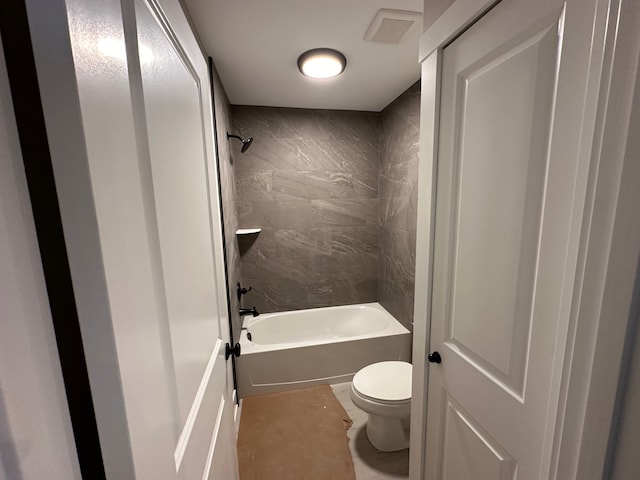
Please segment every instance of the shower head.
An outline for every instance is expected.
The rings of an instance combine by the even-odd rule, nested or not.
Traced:
[[[244,139],[240,136],[227,133],[227,138],[235,138],[241,141],[242,142],[241,153],[245,153],[253,142],[253,137],[250,137],[246,139]]]

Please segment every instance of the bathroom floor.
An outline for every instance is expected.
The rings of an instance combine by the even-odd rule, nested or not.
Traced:
[[[409,450],[387,453],[376,450],[369,442],[366,436],[365,426],[367,418],[367,414],[356,407],[352,402],[350,396],[350,383],[331,385],[335,395],[353,421],[353,425],[348,431],[349,443],[357,480],[377,480],[408,479],[409,461]]]

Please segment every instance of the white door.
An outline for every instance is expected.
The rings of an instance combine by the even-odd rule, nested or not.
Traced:
[[[72,72],[76,83],[59,81],[70,61],[63,59],[49,72],[47,61],[60,41],[35,46],[46,58],[38,65],[45,81],[42,100],[46,107],[58,101],[46,89],[54,82],[57,95],[65,98],[56,117],[48,117],[55,173],[107,479],[172,480],[234,479],[238,477],[233,422],[232,382],[224,350],[229,334],[210,89],[207,65],[177,0],[101,0],[71,0],[64,2],[73,57]],[[78,98],[82,124],[75,124],[74,95]],[[35,25],[43,19],[36,1],[31,13]],[[62,154],[56,149],[80,145],[82,139],[85,147]],[[53,7],[46,20],[55,26],[57,10]]]
[[[429,365],[425,478],[449,480],[547,479],[558,387],[552,379],[564,352],[562,330],[568,323],[576,264],[584,182],[588,164],[579,153],[589,42],[583,42],[581,36],[589,33],[592,2],[571,2],[568,8],[561,1],[504,0],[442,50],[440,122],[438,155],[430,350],[439,352],[442,362]]]
[[[230,341],[229,333],[217,174],[213,137],[212,102],[206,60],[194,42],[192,33],[180,15],[178,2],[158,4],[152,0],[135,0],[135,9],[142,96],[134,89],[134,107],[139,109],[141,124],[146,124],[149,163],[144,170],[143,181],[152,191],[153,204],[148,205],[150,212],[155,212],[155,224],[151,224],[159,246],[158,277],[164,281],[159,286],[167,303],[162,313],[166,337],[163,352],[169,372],[169,391],[175,405],[172,421],[176,422],[178,436],[172,438],[174,468],[165,478],[204,479],[232,479],[235,466],[235,436],[232,423],[233,403],[231,398],[232,378],[228,373],[232,362],[225,359],[225,344]]]

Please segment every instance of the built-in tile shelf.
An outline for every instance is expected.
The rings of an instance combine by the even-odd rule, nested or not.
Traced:
[[[246,235],[257,234],[261,232],[261,228],[241,228],[243,229],[239,229],[236,231],[236,235]]]

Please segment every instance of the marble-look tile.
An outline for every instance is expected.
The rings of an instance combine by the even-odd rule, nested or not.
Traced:
[[[253,282],[253,290],[246,295],[245,304],[250,306],[254,304],[260,313],[295,310],[328,306],[332,305],[332,285],[321,280],[316,280],[311,283],[306,284],[302,282],[283,279],[275,282],[270,279],[261,278]]]
[[[397,138],[386,136],[380,144],[381,159],[380,157],[380,174],[387,174],[394,169],[398,172],[397,178],[402,178],[418,160],[416,156],[419,151],[419,145],[417,141],[410,142],[409,140],[402,141]],[[403,130],[403,136],[406,136],[407,132]]]
[[[343,254],[321,255],[314,255],[309,257],[309,262],[310,268],[327,278],[334,280],[350,281],[360,279],[377,277],[377,261],[378,257],[376,253],[347,253]]]
[[[273,186],[272,177],[272,171],[268,170],[264,171],[255,171],[239,170],[235,176],[235,182],[236,192],[242,192],[241,194],[243,201],[268,200],[273,200],[273,195],[272,190]]]
[[[295,199],[327,199],[331,197],[331,176],[329,172],[325,170],[302,171],[278,170],[273,170],[273,185],[274,199],[280,199],[284,200]]]
[[[380,133],[380,120],[379,115],[370,112],[314,110],[313,115],[318,123],[321,123],[329,127],[330,138],[335,140],[363,144],[367,143],[376,146],[379,141]]]
[[[253,211],[254,205],[253,201],[249,200],[245,200],[238,197],[235,202],[236,210],[238,225],[243,228],[248,224],[243,219],[251,219],[253,215]]]
[[[266,258],[272,258],[276,255],[275,236],[275,230],[268,228],[262,228],[261,232],[257,234],[242,235],[238,237],[239,252],[243,262],[258,262]]]
[[[275,255],[279,257],[292,256],[303,256],[308,257],[312,255],[330,255],[332,252],[332,246],[331,231],[328,229],[315,228],[311,229],[299,230],[275,230]]]
[[[418,144],[419,138],[419,82],[409,89],[381,113],[380,171],[379,186],[379,215],[380,225],[378,298],[380,303],[402,323],[410,329],[413,316],[415,264],[415,239],[417,211]]]
[[[397,101],[392,103],[385,113],[381,118],[381,127],[383,131],[382,137],[388,134],[395,136],[400,137],[403,131],[410,131],[410,138],[415,138],[415,131],[419,129],[420,102],[419,95],[419,88],[412,91],[415,86],[407,90]]]
[[[253,306],[261,313],[266,313],[307,308],[305,305],[307,294],[307,290],[305,285],[299,282],[283,280],[275,282],[270,278],[261,277],[247,280],[246,286],[252,286],[252,290],[243,297],[242,304],[249,308]]]
[[[331,227],[331,252],[335,254],[348,253],[369,253],[377,255],[379,244],[379,227],[375,225],[367,225],[363,226]]]
[[[286,311],[329,306],[332,304],[332,286],[324,281],[317,281],[307,284],[285,281],[274,283],[266,287],[266,294],[276,301],[277,311]]]
[[[310,200],[301,200],[293,199],[285,200],[280,199],[268,201],[252,201],[249,208],[243,208],[238,210],[239,224],[244,228],[255,227],[279,229],[299,229],[310,228],[313,226],[312,213],[312,205]]]
[[[366,436],[366,428],[367,414],[354,405],[350,397],[351,383],[342,383],[331,386],[336,397],[354,423],[347,433],[349,440],[349,446],[354,464],[356,480],[396,480],[409,478],[409,449],[396,452],[380,452],[371,445]]]
[[[352,140],[328,140],[326,141],[318,142],[318,146],[332,159],[332,163],[337,166],[334,171],[357,173],[366,170],[378,169],[379,163],[379,147],[377,143],[359,143]]]
[[[381,283],[378,289],[378,302],[402,324],[406,328],[411,331],[413,327],[413,308],[414,294],[413,290],[408,290],[400,287],[399,283],[393,283],[393,278],[388,276],[391,280]]]
[[[257,311],[261,313],[268,313],[278,311],[278,308],[271,298],[266,295],[265,286],[256,282],[252,282],[252,290],[243,297],[241,303],[243,308],[250,308],[255,306]]]
[[[312,214],[312,223],[318,227],[334,227],[364,225],[378,225],[378,199],[345,199],[311,200]]]
[[[307,294],[307,284],[297,281],[283,279],[277,282],[271,282],[264,287],[265,294],[275,305],[278,311],[284,311],[300,309],[306,300]]]
[[[316,139],[297,139],[254,137],[254,141],[250,149],[240,156],[234,167],[239,171],[298,170],[311,170],[325,168],[333,166],[337,168],[340,164],[338,159],[333,160]]]
[[[216,120],[216,134],[218,146],[216,162],[218,162],[221,188],[222,220],[224,228],[224,237],[226,256],[227,285],[229,285],[228,298],[230,307],[232,342],[239,339],[241,319],[238,313],[239,303],[233,289],[237,283],[241,281],[241,264],[239,252],[239,246],[235,233],[238,223],[237,206],[235,202],[236,197],[235,179],[232,152],[225,136],[230,126],[230,104],[214,65],[213,72],[214,108]]]
[[[381,175],[379,179],[379,199],[388,199],[398,197],[402,197],[417,198],[418,188],[418,183],[417,172],[409,180],[409,174],[407,174],[407,178],[397,179]]]
[[[379,270],[381,277],[385,279],[383,287],[388,284],[393,286],[393,289],[388,289],[388,292],[396,293],[401,292],[401,297],[407,297],[413,294],[413,288],[414,277],[408,274],[406,267],[401,263],[395,259],[388,257],[379,259]],[[406,319],[398,319],[403,321],[403,324]]]
[[[405,272],[407,277],[413,277],[415,269],[415,231],[397,230],[383,229],[380,234],[380,250],[390,253],[384,257],[391,258],[402,266],[402,271]]]
[[[310,258],[306,257],[277,257],[273,258],[267,258],[255,263],[251,272],[246,272],[251,278],[269,280],[272,284],[291,282],[297,282],[304,285],[310,285],[319,282],[322,278],[317,271],[312,268]]]
[[[284,138],[293,139],[310,137],[320,139],[340,138],[345,139],[353,138],[358,140],[363,139],[369,140],[378,138],[379,126],[379,119],[377,114],[371,112],[339,111],[287,108],[244,106],[232,106],[233,128],[248,136],[274,138]]]
[[[400,116],[395,119],[401,123],[394,124],[383,115],[384,120],[383,123],[383,133],[381,140],[380,148],[388,153],[392,155],[407,155],[419,149],[419,122],[414,124],[415,118]]]
[[[361,144],[339,140],[308,138],[304,138],[255,138],[252,146],[236,164],[236,168],[242,170],[289,170],[293,171],[306,170],[318,170],[356,172],[363,169],[378,169],[378,144],[368,143]]]
[[[380,207],[379,216],[380,225],[385,229],[399,230],[397,229],[408,230],[415,229],[417,217],[413,215],[411,204],[411,198],[407,196],[396,196],[389,198],[380,198],[379,203]]]
[[[324,280],[323,281],[307,286],[306,291],[306,296],[304,300],[304,305],[298,308],[316,308],[330,306],[335,304],[333,301],[333,285]]]
[[[409,217],[415,206],[412,197],[416,188],[417,168],[417,137],[413,138],[418,128],[419,103],[414,102],[420,90],[413,87],[382,113],[333,111],[260,107],[231,107],[233,133],[254,137],[254,145],[244,154],[239,153],[239,142],[228,143],[236,176],[236,206],[239,225],[243,227],[261,226],[265,234],[252,241],[241,239],[242,276],[259,287],[255,294],[258,303],[268,309],[307,308],[331,304],[367,302],[377,300],[380,267],[395,279],[401,263],[388,262],[382,266],[378,260],[380,221],[385,221],[383,228],[410,230]],[[378,205],[378,196],[390,199]]]
[[[386,155],[384,151],[381,151],[381,157],[386,160],[380,163],[380,197],[387,197],[397,195],[415,195],[417,186],[418,166],[419,160],[418,153],[418,149],[411,151],[405,151],[405,155],[396,154],[392,155]]]
[[[284,114],[288,109],[258,107],[233,105],[231,108],[233,133],[246,136],[252,136],[255,138],[287,138],[287,132],[292,131],[293,126],[288,125]]]
[[[331,198],[340,198],[344,199],[353,198],[376,198],[378,195],[378,174],[377,169],[368,168],[370,169],[363,169],[358,172],[339,172],[331,173],[330,178],[330,194]]]
[[[413,317],[414,287],[415,280],[414,273],[414,263],[410,264],[391,254],[379,257],[379,272],[380,280],[378,290],[378,294],[379,302],[401,323],[406,327],[410,328]]]
[[[386,118],[397,116],[412,117],[419,121],[420,107],[420,80],[418,80],[401,95],[392,102],[393,109],[386,108],[391,110]],[[394,123],[403,123],[396,120]],[[384,122],[385,118],[383,117],[382,121]]]
[[[379,301],[378,294],[378,280],[376,276],[369,278],[357,278],[349,280],[337,280],[332,283],[332,299],[335,305],[342,305],[375,302]]]
[[[296,138],[312,138],[320,140],[327,140],[334,137],[335,127],[331,124],[337,122],[339,117],[336,113],[327,110],[303,109],[285,109],[283,117],[290,127],[286,133],[292,135]]]

